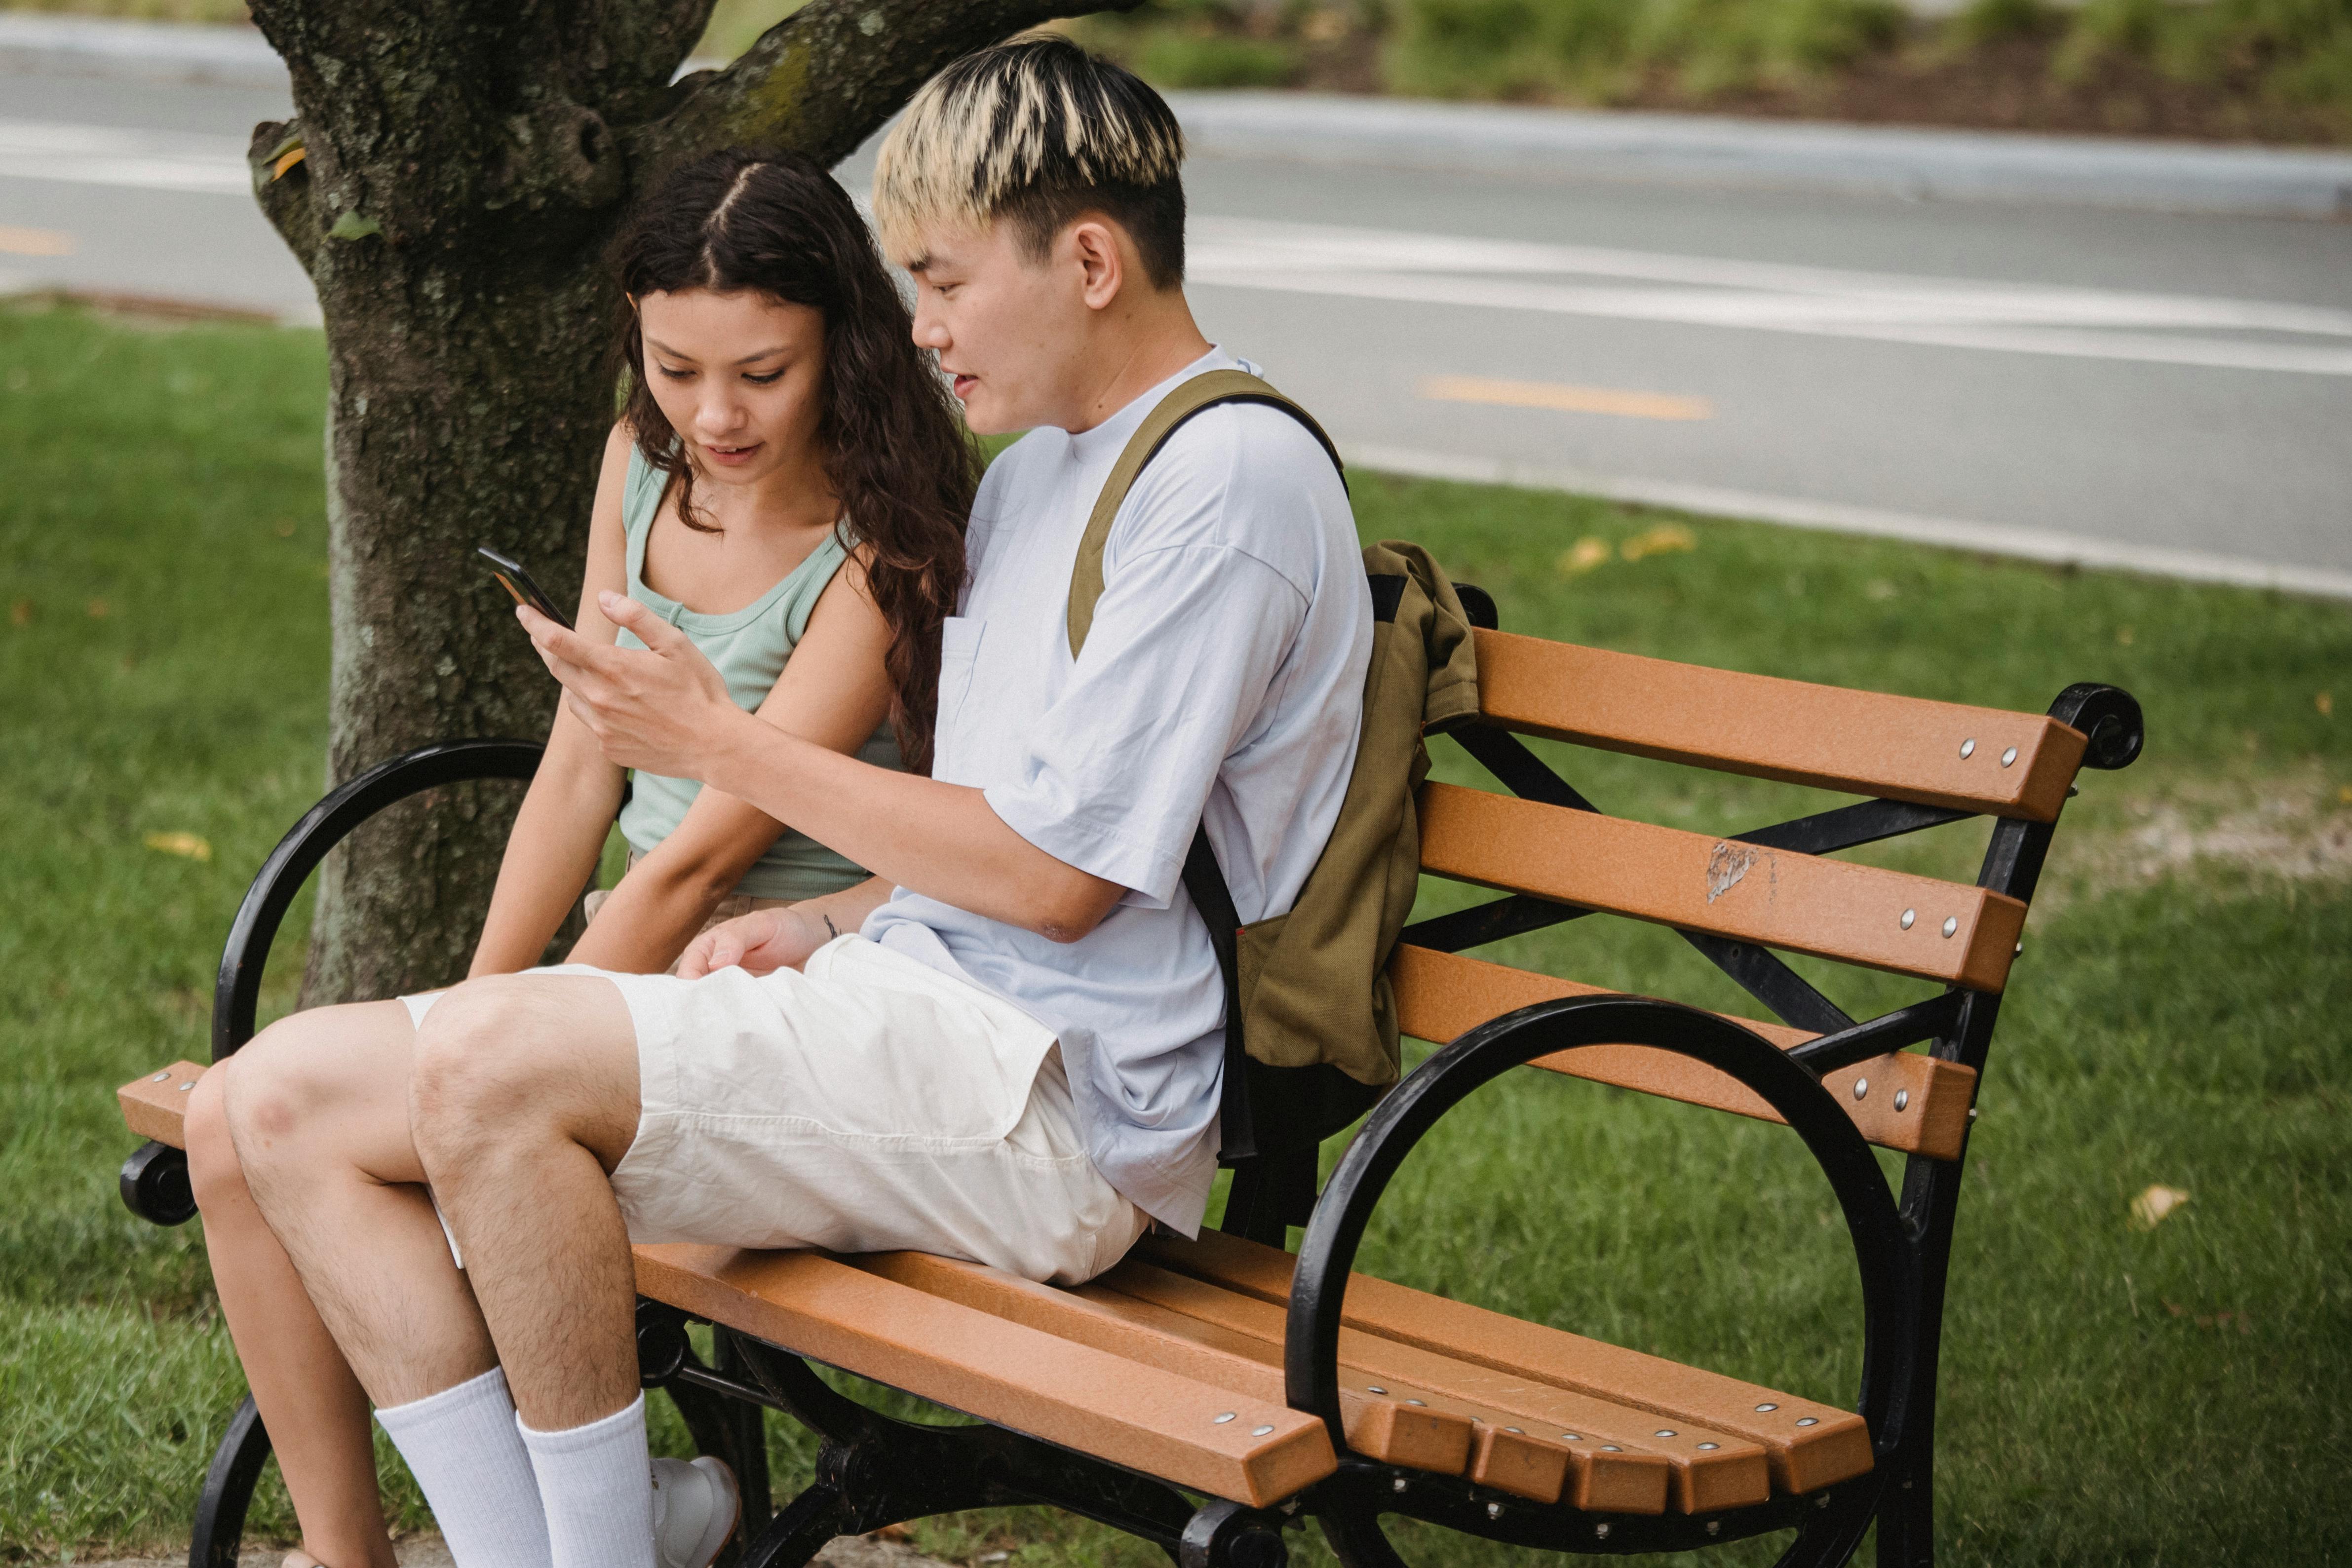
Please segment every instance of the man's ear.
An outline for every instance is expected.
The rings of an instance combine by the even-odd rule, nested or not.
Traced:
[[[1118,298],[1124,285],[1125,265],[1117,227],[1099,217],[1088,216],[1080,218],[1066,232],[1065,240],[1082,273],[1082,299],[1089,308],[1099,310],[1108,308]]]

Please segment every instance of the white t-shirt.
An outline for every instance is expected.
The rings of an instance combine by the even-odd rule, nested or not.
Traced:
[[[971,574],[959,615],[945,622],[934,777],[982,789],[992,809],[1023,837],[1064,862],[1130,890],[1097,928],[1067,945],[900,889],[863,926],[868,938],[971,978],[1057,1030],[1091,1157],[1107,1179],[1146,1212],[1189,1235],[1199,1228],[1215,1169],[1223,1042],[1223,985],[1205,926],[1181,886],[1181,867],[1197,823],[1205,827],[1244,924],[1287,912],[1330,835],[1352,767],[1372,637],[1371,606],[1344,485],[1318,441],[1290,415],[1263,405],[1223,404],[1193,416],[1169,439],[1129,491],[1107,541],[1104,590],[1079,659],[1069,654],[1066,613],[1072,568],[1087,519],[1115,460],[1148,413],[1183,379],[1246,363],[1215,350],[1090,431],[1034,430],[994,460],[979,489],[968,538]]]

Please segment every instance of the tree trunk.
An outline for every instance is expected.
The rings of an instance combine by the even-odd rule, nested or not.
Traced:
[[[830,164],[852,151],[950,57],[1049,17],[1101,7],[1066,0],[818,0],[779,25],[729,69],[669,80],[708,16],[706,0],[252,0],[255,20],[289,66],[298,118],[257,127],[251,159],[259,204],[315,282],[324,316],[331,376],[327,442],[332,637],[329,773],[337,783],[397,753],[437,739],[544,734],[558,693],[473,550],[485,542],[520,557],[560,603],[577,594],[601,444],[615,407],[606,355],[617,308],[604,253],[631,197],[677,162],[728,144],[795,148]],[[330,861],[320,882],[303,1005],[392,995],[453,981],[471,953],[520,789],[492,783],[434,791],[369,824]]]

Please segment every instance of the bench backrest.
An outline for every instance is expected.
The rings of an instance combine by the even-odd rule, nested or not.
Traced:
[[[2043,846],[2089,748],[2088,736],[2062,719],[1704,668],[1482,629],[1478,633],[1482,723],[1454,734],[1509,793],[1432,781],[1420,797],[1424,873],[1502,892],[1507,897],[1408,927],[1391,967],[1403,1032],[1441,1043],[1527,1004],[1601,988],[1464,956],[1461,949],[1599,912],[1673,926],[1778,1018],[1739,1020],[1813,1066],[1873,1143],[1948,1160],[1962,1147],[1982,1051],[1963,1049],[1962,1034],[1990,1032],[1990,1009],[1966,1028],[1969,998],[1997,998],[2008,980]],[[1523,735],[1864,796],[1864,802],[1727,838],[1604,814],[1516,737]],[[1623,1045],[1540,1060],[1534,1065],[1746,1114],[1771,1118],[1758,1097],[1717,1072],[1666,1052]],[[2006,820],[1976,885],[1839,861],[1828,852],[1982,814]],[[1944,994],[1859,1025],[1780,959],[1773,948],[1938,982]],[[1928,1055],[1902,1051],[1922,1039],[1940,1042]]]

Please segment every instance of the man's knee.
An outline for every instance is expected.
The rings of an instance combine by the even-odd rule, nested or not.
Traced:
[[[226,1065],[223,1063],[204,1074],[187,1096],[183,1131],[193,1192],[200,1208],[212,1209],[224,1200],[233,1200],[245,1191],[245,1181],[229,1128],[226,1106]]]
[[[353,1101],[350,1061],[336,1048],[338,1007],[293,1014],[268,1026],[232,1057],[205,1074],[194,1094],[214,1083],[229,1158],[247,1173],[304,1148],[310,1138],[331,1128],[336,1110]]]
[[[436,1175],[469,1161],[488,1145],[507,1135],[542,1102],[533,1092],[550,1021],[543,1008],[535,1005],[528,982],[502,976],[470,981],[440,996],[419,1030],[410,1082],[411,1127],[419,1155]]]

